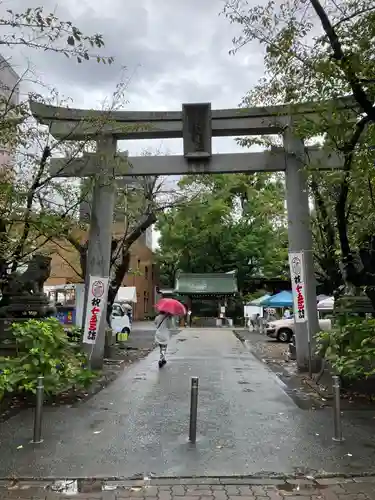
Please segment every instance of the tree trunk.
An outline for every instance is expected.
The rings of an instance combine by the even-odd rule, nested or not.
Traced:
[[[323,272],[320,278],[324,288],[324,293],[331,295],[343,282],[336,251],[337,244],[335,228],[330,216],[324,199],[319,190],[319,186],[315,177],[312,177],[310,184],[314,200],[316,215],[316,221],[315,228],[317,232],[315,240],[318,247],[317,250],[316,260]]]

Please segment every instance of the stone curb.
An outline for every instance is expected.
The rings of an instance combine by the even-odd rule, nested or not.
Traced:
[[[348,483],[375,483],[375,474],[364,474],[362,475],[343,475],[337,476],[333,475],[309,477],[283,476],[264,477],[258,476],[203,477],[151,477],[150,479],[112,478],[66,478],[62,479],[52,478],[34,479],[36,478],[24,479],[0,479],[0,490],[24,491],[30,488],[35,489],[45,489],[53,485],[53,483],[60,481],[70,482],[79,481],[83,484],[87,483],[91,488],[100,489],[117,489],[150,486],[176,486],[180,485],[184,486],[195,485],[225,485],[227,486],[238,485],[280,486],[285,485],[304,485],[327,486]]]
[[[356,499],[367,500],[374,498],[375,486],[375,476],[357,476],[350,478],[341,476],[326,478],[300,478],[294,479],[221,477],[193,478],[153,478],[147,481],[138,479],[120,481],[116,480],[106,481],[101,479],[91,480],[64,480],[63,485],[54,481],[39,480],[29,481],[0,481],[0,500],[11,500],[300,500],[352,500]]]

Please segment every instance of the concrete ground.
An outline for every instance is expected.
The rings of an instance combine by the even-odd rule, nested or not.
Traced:
[[[158,352],[154,352],[128,369],[112,384],[87,402],[72,407],[45,408],[43,430],[44,443],[38,445],[30,445],[33,423],[33,411],[25,411],[1,425],[0,432],[0,477],[129,477],[153,473],[157,476],[171,477],[186,476],[214,476],[288,474],[359,474],[363,472],[375,472],[375,450],[372,415],[354,411],[344,415],[343,428],[345,443],[339,444],[332,442],[332,415],[329,409],[314,411],[299,408],[276,376],[248,350],[234,335],[230,329],[186,329],[172,339],[168,352],[169,362],[161,371],[157,366]],[[200,380],[197,442],[195,446],[188,443],[190,376],[198,376]]]

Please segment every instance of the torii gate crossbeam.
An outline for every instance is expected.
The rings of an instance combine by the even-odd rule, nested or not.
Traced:
[[[192,162],[180,155],[158,156],[150,156],[128,157],[126,153],[119,153],[114,157],[113,168],[114,175],[119,177],[173,175],[195,174],[272,172],[285,171],[289,159],[283,147],[276,150],[263,152],[218,154],[213,155],[210,162]],[[78,158],[66,159],[52,159],[50,163],[50,174],[57,177],[84,177],[95,176],[100,168],[101,160],[94,152]],[[342,168],[342,159],[337,155],[333,154],[329,156],[322,150],[317,148],[306,149],[307,167],[318,170],[334,170]]]
[[[51,134],[57,139],[72,140],[76,141],[99,137],[97,135],[111,135],[118,140],[183,138],[183,112],[179,111],[117,111],[109,112],[56,107],[43,104],[32,100],[30,105],[33,116],[41,123],[49,126]],[[231,109],[211,110],[211,131],[213,137],[281,134],[288,124],[289,115],[306,116],[312,121],[319,119],[319,115],[326,113],[331,115],[333,110],[350,108],[354,106],[353,99],[349,97],[344,97],[334,101],[329,101],[321,103],[304,103],[297,106],[285,105],[244,109],[235,108]]]

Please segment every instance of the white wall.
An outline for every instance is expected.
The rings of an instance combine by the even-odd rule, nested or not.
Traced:
[[[252,317],[252,315],[260,314],[262,317],[263,313],[263,308],[259,306],[245,305],[244,308],[244,316],[247,317]]]
[[[8,100],[11,104],[15,105],[19,104],[19,77],[6,60],[0,55],[0,96]],[[0,144],[0,170],[3,170],[2,174],[8,170],[9,173],[9,167],[12,167],[12,158],[10,155],[6,144]],[[1,107],[5,108],[6,104],[0,103]]]
[[[151,250],[153,250],[153,231],[152,227],[148,227],[145,233],[145,243],[147,247]]]
[[[2,96],[10,98],[10,102],[16,106],[19,102],[19,77],[7,61],[0,54],[0,93]]]

